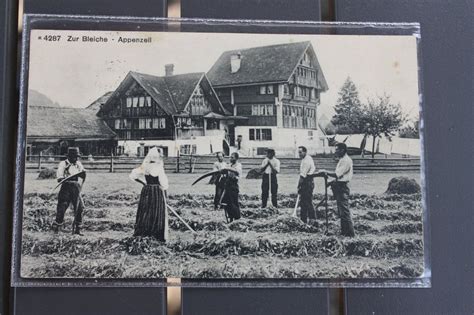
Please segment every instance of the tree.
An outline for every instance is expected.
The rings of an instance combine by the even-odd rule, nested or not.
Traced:
[[[418,139],[420,138],[419,129],[419,120],[416,120],[412,125],[408,125],[404,127],[399,130],[399,134],[400,138],[407,138]]]
[[[360,133],[362,128],[360,124],[359,118],[361,109],[361,103],[359,99],[358,91],[356,86],[350,77],[347,78],[340,91],[339,92],[339,97],[335,106],[335,111],[336,113],[333,117],[331,121],[336,127],[337,133],[343,134],[347,134]]]
[[[393,104],[391,101],[390,96],[384,95],[373,99],[368,99],[366,104],[360,113],[360,121],[363,127],[363,131],[366,135],[370,135],[373,137],[372,150],[372,158],[374,158],[375,152],[375,139],[384,135],[388,137],[392,137],[406,119],[402,113],[401,106],[398,104]]]

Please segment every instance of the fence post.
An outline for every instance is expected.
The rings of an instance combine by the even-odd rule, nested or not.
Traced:
[[[189,161],[189,173],[192,173],[193,169],[192,165],[193,155],[192,153],[191,153]]]
[[[114,156],[112,152],[111,154],[110,159],[110,168],[109,172],[113,173],[114,171],[114,159],[113,161]]]
[[[42,157],[42,151],[39,152],[38,161],[38,170],[41,171],[41,167],[42,167],[41,163]]]
[[[176,162],[176,173],[179,173],[180,171],[180,155],[179,150],[177,155]]]

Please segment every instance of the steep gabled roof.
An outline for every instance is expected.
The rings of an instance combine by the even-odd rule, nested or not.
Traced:
[[[110,92],[107,92],[94,101],[89,105],[86,108],[86,109],[91,110],[97,113],[100,109],[103,104],[105,104],[110,97],[112,95],[113,91],[108,91]]]
[[[169,76],[165,76],[164,79],[173,100],[173,101],[177,108],[178,112],[183,111],[197,86],[201,80],[205,73],[190,73],[178,75]]]
[[[227,51],[222,54],[211,68],[207,74],[214,87],[252,84],[270,82],[284,82],[288,81],[305,52],[312,44],[308,41],[303,42],[282,44]],[[239,70],[232,74],[230,62],[231,56],[240,53],[241,55],[241,65]],[[326,83],[323,76],[323,88]]]
[[[201,80],[205,73],[191,73],[168,76],[157,76],[130,71],[120,85],[113,94],[119,93],[122,87],[132,78],[141,86],[145,89],[145,90],[159,105],[168,115],[173,115],[183,111],[192,95],[193,92]]]
[[[52,107],[36,106],[29,106],[27,111],[27,137],[51,138],[60,139],[89,138],[94,139],[109,139],[113,138],[117,135],[108,127],[104,121],[97,117],[95,112],[87,109],[81,108]]]

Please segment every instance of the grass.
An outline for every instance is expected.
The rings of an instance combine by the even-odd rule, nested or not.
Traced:
[[[141,189],[141,185],[130,180],[127,173],[97,173],[89,172],[83,190],[84,193],[90,193],[99,191],[103,193],[132,192],[138,194]],[[402,175],[420,182],[420,176],[419,172],[404,172],[403,174],[385,173],[363,173],[355,174],[350,184],[351,193],[366,194],[381,194],[385,192],[391,178]],[[206,180],[201,181],[194,186],[190,184],[202,174],[196,174],[182,173],[178,174],[174,173],[167,173],[170,183],[169,194],[214,194],[214,186],[206,184]],[[37,180],[38,173],[25,173],[25,193],[50,193],[52,189],[57,183],[55,179],[51,179]],[[298,174],[280,174],[278,178],[279,184],[279,192],[282,194],[288,194],[295,193],[298,179]],[[240,190],[242,194],[255,195],[260,195],[260,190],[261,180],[249,179],[242,178],[240,181]],[[323,193],[323,181],[319,178],[315,180],[315,193]]]
[[[29,192],[25,195],[23,229],[21,273],[23,277],[54,278],[152,278],[175,277],[210,278],[342,278],[371,278],[375,277],[402,278],[419,276],[423,271],[423,250],[420,195],[378,195],[352,194],[350,200],[352,215],[357,236],[353,238],[340,237],[339,232],[340,226],[334,199],[329,201],[329,233],[325,235],[324,211],[319,209],[317,226],[309,226],[290,216],[294,206],[294,194],[281,194],[280,199],[281,208],[274,210],[259,208],[259,197],[254,194],[241,196],[242,219],[228,225],[224,223],[223,211],[212,211],[212,196],[208,194],[170,194],[169,202],[196,231],[193,235],[174,217],[170,216],[170,240],[165,244],[149,238],[132,237],[138,197],[137,193],[123,188],[121,192],[108,192],[109,186],[96,187],[95,191],[85,191],[84,237],[70,235],[72,211],[66,213],[65,232],[55,235],[50,230],[50,224],[54,216],[57,197],[55,193],[35,193]],[[321,198],[321,194],[315,194],[315,201]],[[34,181],[44,183],[48,181]]]

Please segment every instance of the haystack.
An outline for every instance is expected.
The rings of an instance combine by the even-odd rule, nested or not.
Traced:
[[[42,180],[43,179],[52,179],[56,178],[56,172],[54,169],[50,168],[43,168],[45,169],[41,169],[37,178],[38,179]]]
[[[386,192],[388,194],[411,194],[420,193],[421,189],[420,185],[413,179],[412,179],[405,177],[396,177],[391,179],[388,185],[388,188]]]

